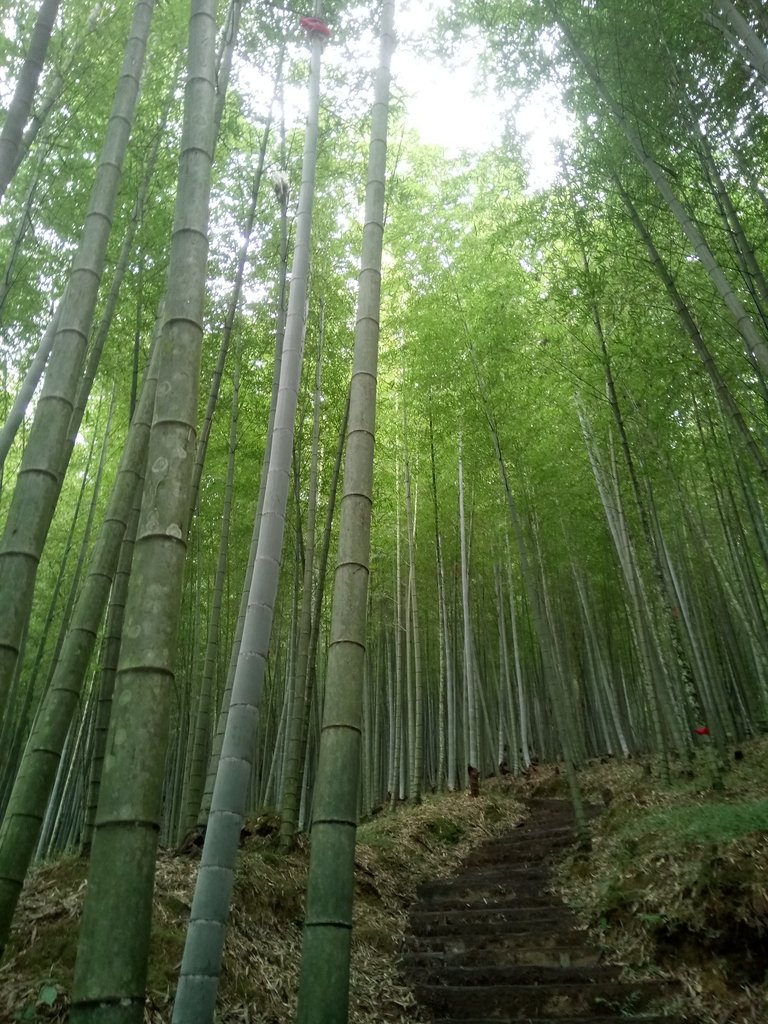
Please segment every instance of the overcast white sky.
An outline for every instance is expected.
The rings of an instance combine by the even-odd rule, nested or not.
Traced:
[[[451,155],[463,149],[484,150],[498,143],[506,114],[515,101],[491,95],[476,95],[479,84],[474,65],[476,57],[469,43],[464,50],[464,66],[448,68],[437,62],[426,62],[401,42],[395,52],[393,70],[399,85],[412,97],[407,104],[408,119],[425,143],[442,146]],[[515,121],[518,132],[526,138],[525,156],[531,167],[531,188],[542,188],[551,183],[555,174],[555,142],[569,134],[568,118],[556,94],[550,89],[523,103],[517,102]],[[399,38],[428,35],[437,10],[447,5],[445,0],[406,0],[398,6],[397,21]]]
[[[512,111],[518,134],[525,140],[524,155],[529,166],[529,185],[531,189],[546,188],[555,177],[555,142],[570,134],[568,117],[554,89],[545,90],[524,101],[514,97],[500,97],[491,93],[479,94],[478,55],[470,39],[464,44],[459,65],[448,66],[439,60],[427,60],[411,40],[428,39],[434,34],[434,22],[438,9],[448,6],[449,0],[402,0],[397,4],[396,25],[398,41],[393,60],[393,71],[397,87],[406,93],[406,118],[424,143],[444,148],[448,156],[455,156],[462,150],[482,151],[500,143],[506,117]],[[286,88],[286,105],[289,122],[304,120],[306,104],[306,85],[297,81]],[[271,95],[273,86],[270,77],[242,65],[239,74],[255,95]],[[379,41],[370,39],[356,43],[354,59],[375,65]],[[333,39],[325,54],[324,62],[341,64],[350,59],[350,50],[334,46]]]

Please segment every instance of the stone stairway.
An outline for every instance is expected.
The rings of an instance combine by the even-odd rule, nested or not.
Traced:
[[[410,929],[403,958],[403,971],[420,1005],[431,1012],[437,1024],[522,1024],[682,1024],[683,1018],[664,1016],[659,1007],[673,995],[666,983],[621,981],[621,968],[601,963],[601,953],[575,925],[572,916],[561,900],[547,891],[551,878],[550,863],[575,840],[573,813],[567,801],[536,798],[529,803],[530,814],[521,827],[472,851],[456,877],[424,883],[410,914]]]

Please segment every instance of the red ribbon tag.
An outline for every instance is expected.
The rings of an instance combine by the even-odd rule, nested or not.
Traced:
[[[300,24],[307,32],[317,32],[327,39],[331,38],[331,32],[327,25],[322,20],[312,17],[301,17]]]

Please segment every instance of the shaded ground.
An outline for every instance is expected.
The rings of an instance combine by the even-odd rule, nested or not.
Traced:
[[[518,828],[471,851],[457,876],[424,884],[411,911],[405,967],[417,998],[443,1024],[465,1021],[486,1024],[524,1021],[528,1024],[679,1024],[680,1000],[672,983],[662,979],[636,980],[618,966],[603,963],[602,951],[584,930],[577,927],[573,915],[552,888],[552,864],[576,842],[573,813],[568,800],[539,798],[530,800],[526,817]]]
[[[600,966],[633,964],[637,979],[667,975],[679,979],[684,1007],[700,1024],[766,1024],[768,1017],[768,804],[764,797],[768,740],[743,747],[743,759],[730,765],[722,791],[712,792],[706,757],[693,780],[677,765],[673,788],[662,791],[638,761],[589,765],[581,775],[588,799],[607,808],[592,825],[593,851],[587,858],[563,857],[556,866],[557,887],[584,930],[581,955],[568,941],[569,970],[594,964],[590,950],[601,949]],[[541,768],[526,780],[486,782],[478,801],[462,793],[431,798],[420,807],[381,815],[359,829],[351,1019],[354,1024],[408,1024],[431,1019],[417,1007],[413,992],[400,970],[410,906],[417,900],[417,886],[454,875],[472,849],[503,835],[522,820],[527,799],[564,796],[564,780],[555,768]],[[286,859],[278,855],[271,822],[264,818],[242,849],[220,998],[219,1024],[282,1024],[292,1018],[297,979],[307,862],[306,845]],[[7,959],[0,969],[0,1021],[65,1022],[87,865],[73,857],[36,869],[22,900]],[[158,862],[147,1022],[168,1022],[197,861],[164,852]],[[514,966],[514,959],[489,953],[477,966]],[[553,920],[545,931],[562,938]],[[544,974],[530,974],[531,983],[541,984]],[[551,967],[547,959],[527,966]]]
[[[587,796],[606,803],[606,810],[592,825],[593,850],[587,858],[567,857],[558,866],[559,891],[605,951],[608,962],[635,965],[644,976],[660,973],[676,977],[682,983],[686,1008],[704,1024],[765,1024],[768,1020],[768,812],[765,768],[768,757],[768,738],[762,738],[734,751],[721,779],[722,789],[712,789],[711,752],[704,747],[692,767],[672,762],[672,787],[664,790],[640,762],[611,762],[586,769],[582,777]],[[556,776],[543,780],[537,788],[540,793],[563,792],[562,780]]]
[[[452,871],[472,847],[507,830],[520,818],[522,807],[508,787],[490,787],[478,801],[463,793],[431,798],[418,808],[402,808],[361,825],[356,860],[357,869],[351,1017],[353,1024],[384,1022],[408,1024],[421,1020],[410,989],[398,974],[398,959],[408,911],[419,882]],[[308,861],[306,843],[286,859],[277,853],[275,823],[263,818],[250,824],[251,834],[241,851],[217,1017],[218,1024],[283,1024],[292,1019],[297,988],[304,892]],[[87,865],[78,858],[66,858],[35,870],[23,895],[5,961],[0,968],[0,1021],[66,1021]],[[158,859],[148,1001],[145,1019],[153,1024],[168,1022],[198,861],[163,851]]]

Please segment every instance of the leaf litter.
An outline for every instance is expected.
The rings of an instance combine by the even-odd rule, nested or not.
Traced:
[[[427,797],[423,803],[380,814],[359,826],[356,853],[356,887],[352,949],[350,1021],[354,1024],[414,1024],[425,1020],[399,973],[398,963],[407,924],[407,913],[420,882],[453,873],[471,848],[508,830],[520,821],[524,810],[509,782],[489,781],[479,799],[471,799],[465,792]],[[276,818],[264,816],[249,822],[238,862],[218,1001],[217,1024],[283,1024],[293,1018],[298,986],[302,925],[309,847],[307,838],[301,835],[296,850],[286,857],[278,853]],[[87,861],[69,855],[34,869],[21,897],[6,957],[0,968],[0,1021],[63,1024],[67,1019],[79,921],[86,884]],[[199,860],[166,850],[157,857],[153,921],[145,1024],[165,1024],[169,1021]]]
[[[587,855],[569,855],[559,863],[557,889],[605,951],[607,961],[632,966],[645,976],[667,977],[682,982],[684,1006],[698,1024],[764,1024],[768,1017],[768,803],[765,799],[765,768],[768,738],[764,737],[743,745],[724,773],[722,790],[711,787],[712,751],[704,750],[690,767],[673,762],[673,784],[664,789],[657,779],[658,764],[631,760],[593,764],[580,774],[587,799],[605,804],[605,811],[591,823],[592,849]]]
[[[763,1024],[768,1018],[768,840],[764,779],[768,737],[743,746],[743,757],[726,772],[724,791],[712,791],[707,776],[708,758],[690,774],[680,766],[672,787],[664,790],[657,780],[658,766],[646,761],[613,759],[588,765],[579,774],[587,801],[604,805],[604,813],[592,822],[592,852],[564,857],[559,867],[557,888],[612,962],[632,965],[638,976],[675,978],[682,983],[685,1005],[699,1024]],[[407,913],[420,882],[453,874],[470,849],[520,823],[528,796],[566,796],[565,778],[556,765],[536,767],[526,779],[486,782],[479,800],[462,793],[428,797],[423,804],[380,814],[358,828],[350,1019],[353,1024],[417,1024],[425,1020],[399,972],[398,962],[407,925]],[[309,858],[306,836],[288,858],[278,854],[276,819],[265,816],[250,822],[239,860],[219,997],[217,1024],[281,1024],[293,1018],[299,971],[304,893]],[[22,896],[6,962],[0,966],[0,1021],[65,1023],[87,867],[78,857],[65,857],[35,869]],[[169,1022],[198,861],[163,850],[158,856],[146,1023]]]

